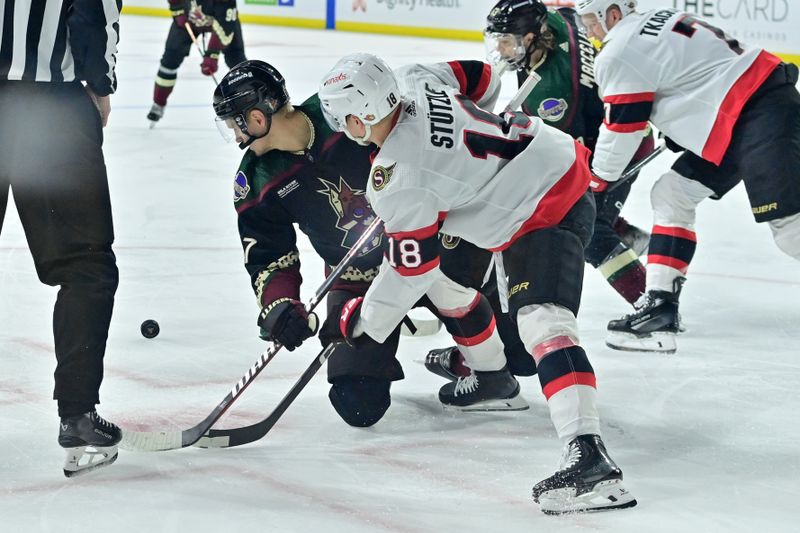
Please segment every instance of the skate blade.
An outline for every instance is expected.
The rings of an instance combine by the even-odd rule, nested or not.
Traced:
[[[628,508],[636,506],[638,501],[623,486],[621,480],[616,479],[597,483],[590,492],[576,495],[576,488],[572,487],[556,489],[542,493],[537,500],[543,513],[550,515],[558,515],[570,513],[578,513],[604,511]]]
[[[495,399],[487,400],[464,406],[460,406],[448,404],[442,404],[445,410],[450,411],[473,412],[500,411],[520,411],[529,409],[529,405],[522,396],[518,394],[517,396],[505,399]]]
[[[81,447],[66,448],[67,458],[63,469],[65,477],[74,477],[85,474],[99,468],[111,465],[115,462],[118,456],[118,450],[117,446],[102,447],[80,446]]]
[[[652,333],[646,336],[637,336],[633,334],[618,332],[609,332],[608,336],[605,341],[607,346],[613,349],[625,351],[652,352],[671,354],[676,352],[677,346],[675,338],[677,334],[668,332],[662,332]]]
[[[153,121],[151,120],[149,125],[149,129],[154,129],[157,123],[157,121]]]

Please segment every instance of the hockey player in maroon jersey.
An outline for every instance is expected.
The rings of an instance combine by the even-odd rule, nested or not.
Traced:
[[[669,171],[658,180],[650,193],[654,214],[647,266],[647,293],[637,313],[609,322],[608,346],[619,349],[667,352],[676,351],[675,337],[679,330],[678,297],[696,247],[695,207],[706,198],[720,199],[740,181],[744,182],[756,222],[767,222],[779,249],[800,260],[800,95],[795,87],[799,70],[762,49],[747,46],[696,16],[669,7],[638,14],[635,0],[578,0],[577,10],[590,35],[605,42],[596,62],[596,76],[606,107],[606,120],[601,128],[593,161],[593,170],[600,188],[618,179],[638,143],[639,134],[649,121],[670,139],[670,144],[683,152]]]
[[[284,79],[274,67],[262,61],[248,61],[235,67],[222,79],[214,94],[214,109],[223,133],[236,139],[246,151],[234,180],[234,204],[247,268],[260,310],[258,322],[266,339],[277,341],[292,351],[317,331],[317,316],[307,313],[299,297],[301,279],[295,224],[305,234],[326,265],[337,265],[376,217],[365,194],[373,147],[363,146],[330,129],[323,116],[316,94],[297,107],[290,102]],[[383,345],[376,342],[338,346],[328,363],[329,399],[339,415],[350,425],[365,427],[377,423],[390,406],[390,383],[403,378],[403,369],[395,357],[400,327],[393,327]],[[456,304],[435,309],[468,357],[482,357],[501,368],[506,364],[490,304],[476,290],[451,285],[457,296]],[[380,236],[363,249],[341,278],[335,282],[326,300],[329,312],[351,298],[363,295],[377,274],[386,242]],[[502,373],[504,388],[457,406],[465,409],[500,410],[528,408],[519,394],[519,385],[507,370]],[[487,78],[481,96],[495,100],[500,81]],[[470,70],[469,62],[460,62],[458,67]],[[442,299],[430,294],[435,303]]]
[[[541,119],[514,112],[498,116],[482,110],[469,99],[470,87],[444,78],[428,65],[408,65],[394,74],[385,62],[370,54],[355,54],[341,59],[322,81],[318,96],[333,125],[362,142],[372,142],[380,148],[373,161],[367,195],[376,213],[384,219],[388,245],[380,272],[364,297],[349,299],[338,318],[330,315],[322,327],[350,343],[385,341],[419,296],[440,290],[443,283],[436,236],[439,231],[496,252],[500,281],[508,280],[508,308],[519,329],[519,335],[535,361],[552,420],[565,451],[560,470],[534,487],[533,496],[545,513],[557,513],[631,507],[637,502],[622,484],[622,472],[608,455],[600,435],[594,371],[578,339],[576,315],[579,308],[584,267],[583,250],[591,236],[595,210],[589,191],[588,150],[568,135],[545,125]],[[443,387],[439,394],[443,403],[463,401],[497,385],[496,372],[476,371]]]
[[[163,117],[168,98],[175,86],[179,68],[192,49],[193,43],[185,24],[190,25],[192,31],[197,39],[203,39],[206,33],[209,37],[200,66],[203,75],[212,76],[217,72],[219,54],[224,54],[226,64],[230,68],[246,60],[236,0],[168,0],[173,22],[170,26],[159,68],[154,85],[153,104],[146,118],[151,121],[151,127]]]

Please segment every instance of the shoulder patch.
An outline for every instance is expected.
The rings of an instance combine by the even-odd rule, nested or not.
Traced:
[[[544,120],[552,122],[556,122],[563,118],[568,108],[566,100],[559,98],[560,99],[552,98],[546,98],[539,104],[537,111],[538,115]]]
[[[394,163],[387,167],[379,166],[375,166],[372,171],[371,182],[372,188],[376,191],[382,190],[389,182],[392,176],[396,163]]]
[[[243,199],[247,196],[250,190],[250,186],[247,179],[246,175],[243,171],[239,171],[236,175],[234,181],[233,187],[234,191],[234,202],[238,202]]]

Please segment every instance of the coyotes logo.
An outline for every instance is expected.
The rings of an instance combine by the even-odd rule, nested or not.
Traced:
[[[349,250],[372,222],[375,216],[363,190],[354,189],[349,186],[344,179],[340,176],[337,184],[322,178],[318,178],[325,188],[317,191],[327,197],[330,205],[338,217],[336,227],[344,232],[341,246]],[[360,255],[365,255],[380,245],[382,236],[378,236],[361,250]]]

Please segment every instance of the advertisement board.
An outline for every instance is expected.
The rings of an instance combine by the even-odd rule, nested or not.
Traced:
[[[243,22],[390,34],[458,39],[480,40],[486,16],[497,0],[238,0],[238,7]],[[789,60],[800,63],[800,18],[800,0],[638,0],[638,11],[667,7],[680,9],[696,14],[722,29],[731,36],[747,43],[763,47]],[[169,15],[167,0],[126,0],[123,12],[150,15]],[[554,6],[573,6],[573,0],[545,0],[546,4]]]

